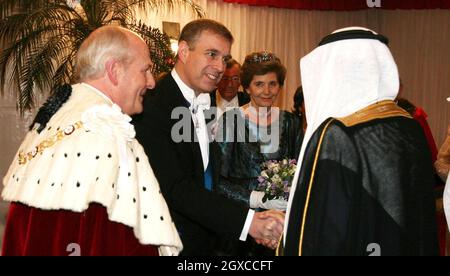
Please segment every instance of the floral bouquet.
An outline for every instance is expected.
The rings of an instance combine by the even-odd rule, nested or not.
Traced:
[[[263,163],[261,165],[262,170],[258,179],[259,184],[256,190],[266,192],[263,198],[263,202],[276,198],[283,198],[286,200],[288,200],[290,188],[292,183],[293,177],[296,170],[297,165],[295,159],[284,159],[279,161],[275,160],[270,160]]]

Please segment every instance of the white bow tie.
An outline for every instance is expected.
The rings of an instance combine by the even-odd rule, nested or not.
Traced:
[[[210,109],[211,103],[210,95],[207,93],[202,93],[195,98],[194,98],[191,106],[191,110],[193,114],[196,114],[198,110],[201,110],[202,111]]]
[[[206,170],[209,160],[209,141],[206,123],[203,111],[209,109],[211,104],[210,95],[207,93],[202,93],[193,99],[190,109],[193,115],[192,117],[195,128],[197,135],[202,157],[204,168]]]

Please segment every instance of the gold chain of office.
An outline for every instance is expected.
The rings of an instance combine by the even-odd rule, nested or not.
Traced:
[[[66,137],[72,134],[75,130],[79,129],[84,125],[80,120],[72,125],[69,125],[63,129],[57,131],[54,135],[47,139],[43,141],[36,146],[29,152],[25,153],[21,150],[19,153],[18,161],[20,165],[23,165],[37,156],[37,154],[42,154],[45,149],[49,148]]]

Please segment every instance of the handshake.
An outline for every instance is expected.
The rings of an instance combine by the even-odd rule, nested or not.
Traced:
[[[264,192],[252,191],[250,198],[250,207],[253,208],[276,209],[263,212],[259,212],[255,213],[252,223],[250,227],[249,234],[254,238],[257,243],[272,249],[276,249],[277,246],[282,234],[283,230],[285,216],[283,212],[287,207],[287,202],[283,199],[274,199],[263,202]]]
[[[262,212],[257,212],[255,213],[250,227],[249,234],[254,238],[257,243],[265,246],[272,249],[276,249],[280,240],[283,231],[285,215],[283,212],[275,210],[269,210]]]

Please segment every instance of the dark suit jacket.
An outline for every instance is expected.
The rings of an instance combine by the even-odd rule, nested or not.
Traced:
[[[250,102],[250,98],[249,95],[244,92],[238,91],[237,95],[238,97],[238,102],[239,106],[242,106]],[[210,94],[211,96],[211,106],[217,106],[216,99],[216,91],[215,91]]]
[[[172,76],[169,74],[157,84],[156,90],[149,92],[144,101],[144,113],[134,118],[138,141],[142,144],[149,159],[152,168],[158,180],[163,194],[167,202],[176,226],[179,232],[184,246],[182,255],[212,255],[217,235],[226,236],[233,239],[238,239],[243,227],[248,211],[247,207],[219,195],[214,192],[210,192],[204,188],[204,171],[200,148],[198,142],[174,142],[171,136],[172,128],[180,119],[171,119],[172,110],[177,107],[188,107],[189,103],[185,99]],[[220,165],[218,144],[213,141],[210,145],[210,161],[212,165],[214,183],[218,182]],[[195,134],[190,113],[188,113],[191,126],[191,133]]]

